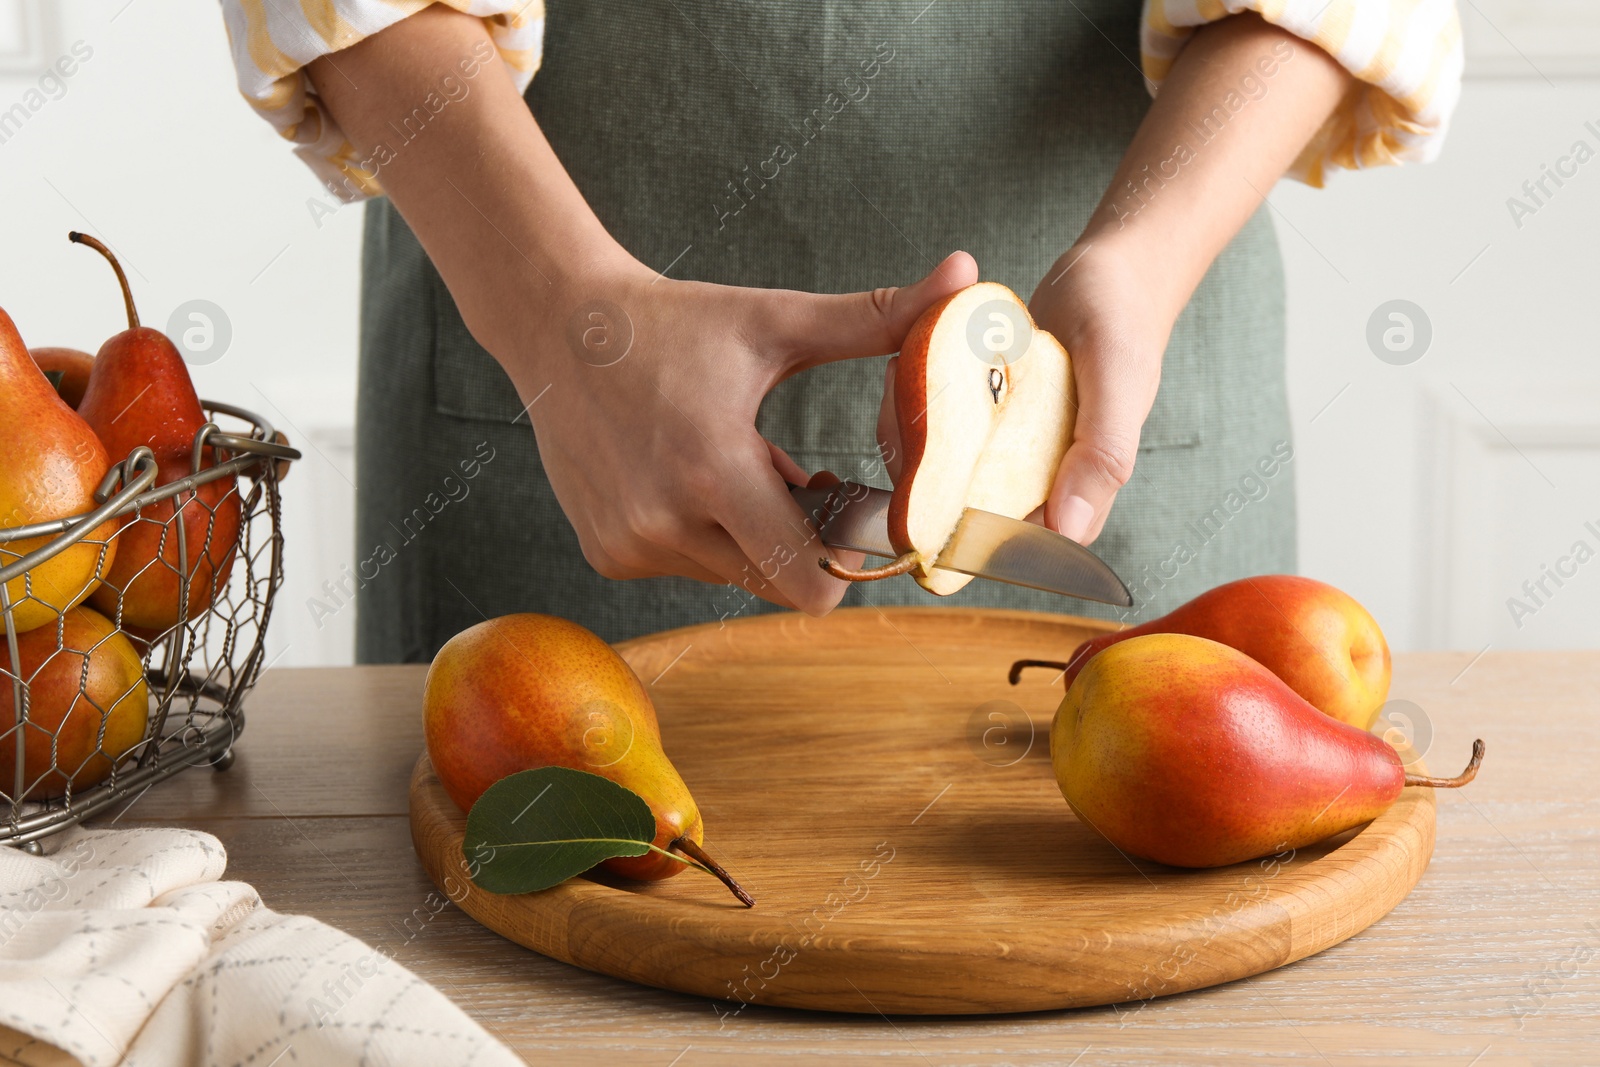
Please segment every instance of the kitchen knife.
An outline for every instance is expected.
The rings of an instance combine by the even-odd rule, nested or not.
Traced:
[[[1088,549],[1042,526],[968,507],[939,557],[938,567],[984,578],[1109,604],[1131,606],[1134,599],[1113,570]],[[891,492],[849,481],[827,488],[791,487],[791,495],[819,528],[824,544],[886,558],[898,556],[889,539],[887,516]]]

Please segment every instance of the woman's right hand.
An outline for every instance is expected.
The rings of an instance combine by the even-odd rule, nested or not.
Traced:
[[[826,552],[785,486],[805,482],[805,473],[754,428],[758,405],[774,385],[797,372],[831,361],[894,353],[917,317],[933,302],[976,281],[976,263],[958,252],[913,285],[845,295],[821,295],[680,281],[662,277],[628,258],[580,282],[556,284],[563,296],[485,309],[489,322],[468,324],[508,371],[532,420],[546,473],[592,567],[611,579],[679,575],[738,586],[771,602],[821,615],[839,603],[847,585],[822,572],[816,561]]]

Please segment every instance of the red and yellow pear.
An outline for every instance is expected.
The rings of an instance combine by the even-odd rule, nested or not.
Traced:
[[[1313,579],[1289,575],[1262,575],[1222,584],[1185,603],[1164,616],[1124,630],[1102,635],[1081,644],[1065,664],[1024,661],[1063,670],[1068,687],[1092,656],[1116,644],[1145,635],[1163,633],[1182,634],[1214,640],[1242,652],[1268,668],[1304,699],[1331,717],[1364,730],[1371,728],[1387,697],[1391,675],[1391,653],[1377,621],[1360,603],[1335,587]]]
[[[28,722],[0,737],[0,781],[9,795],[15,765],[17,731],[23,734],[25,792],[29,799],[57,797],[69,789],[80,790],[108,778],[114,766],[144,738],[149,710],[149,695],[141,658],[130,641],[101,614],[82,606],[69,610],[56,621],[18,636],[20,670],[13,667],[8,648],[0,641],[0,665],[18,675],[28,686]],[[13,685],[0,684],[0,722],[14,722]]]
[[[241,523],[241,503],[234,478],[221,478],[147,507],[120,531],[118,557],[91,603],[127,627],[159,633],[180,621],[181,567],[189,574],[186,619],[203,613],[226,586],[235,555]],[[149,446],[158,464],[157,488],[191,474],[193,439],[207,420],[182,357],[169,339],[159,331],[141,326],[124,271],[108,248],[92,237],[74,232],[72,239],[98,250],[111,263],[123,292],[130,327],[107,340],[98,352],[79,411],[118,462],[139,446]],[[184,547],[180,555],[178,526],[182,524]]]
[[[555,766],[585,771],[610,779],[640,795],[656,817],[656,848],[682,853],[709,867],[748,903],[748,899],[700,847],[704,833],[702,816],[685,782],[665,754],[653,703],[636,674],[611,647],[582,626],[547,614],[514,614],[481,622],[452,637],[433,658],[424,687],[424,734],[429,757],[444,789],[464,812],[496,781],[520,771]],[[662,879],[678,873],[685,865],[653,851],[640,856],[608,859],[603,865],[614,873],[637,879]]]
[[[85,514],[97,506],[94,494],[110,465],[108,453],[89,425],[64,402],[31,357],[8,314],[0,310],[0,530]],[[86,538],[6,583],[14,628],[20,633],[45,624],[86,598],[99,582],[99,576],[114,563],[117,545],[109,539],[117,527],[111,520]],[[0,543],[0,567],[9,564],[49,543],[54,534]]]
[[[1255,659],[1218,642],[1181,634],[1149,634],[1113,644],[1086,662],[1069,688],[1053,720],[1050,741],[1052,765],[1062,793],[1080,820],[1126,853],[1174,866],[1211,868],[1303,847],[1374,819],[1388,809],[1407,786],[1456,787],[1471,781],[1482,758],[1482,741],[1475,742],[1472,762],[1457,779],[1440,779],[1408,773],[1393,747],[1377,736],[1319,712]]]

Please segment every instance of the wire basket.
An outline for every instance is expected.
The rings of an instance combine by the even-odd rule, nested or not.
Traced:
[[[0,599],[5,644],[0,649],[0,842],[38,851],[40,840],[194,765],[227,769],[244,722],[242,703],[263,668],[265,631],[282,574],[279,480],[299,455],[265,419],[239,407],[203,400],[211,419],[194,437],[189,474],[152,489],[160,472],[152,451],[142,446],[108,471],[95,496],[99,506],[84,514],[0,530]],[[92,556],[93,582],[74,577],[63,591],[48,574],[86,574]]]

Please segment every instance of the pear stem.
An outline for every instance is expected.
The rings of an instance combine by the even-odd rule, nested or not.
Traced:
[[[1406,774],[1404,778],[1404,786],[1422,786],[1434,788],[1458,788],[1467,784],[1474,779],[1484,757],[1485,745],[1483,739],[1474,740],[1471,758],[1466,768],[1454,778],[1441,778],[1429,776]]]
[[[95,237],[76,231],[69,231],[69,240],[75,243],[81,243],[97,251],[108,260],[115,272],[123,293],[130,329],[139,327],[140,323],[128,280],[123,269],[115,256],[107,246]]]
[[[915,568],[921,561],[920,553],[913,550],[904,553],[888,564],[879,567],[853,570],[842,567],[830,557],[826,556],[819,558],[819,567],[831,576],[841,580],[853,582],[873,581],[907,573]]]
[[[1014,685],[1019,684],[1021,673],[1025,668],[1044,668],[1063,673],[1068,669],[1069,664],[1065,662],[1030,659],[1022,659],[1014,662],[1010,669],[1008,676],[1009,684]]]
[[[668,845],[669,850],[680,851],[703,866],[727,886],[734,895],[747,907],[754,908],[755,901],[732,876],[699,845],[687,836],[679,836]]]

